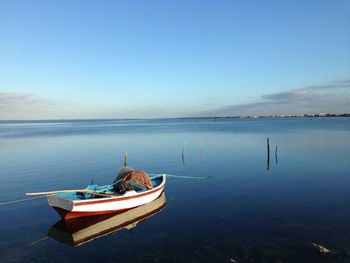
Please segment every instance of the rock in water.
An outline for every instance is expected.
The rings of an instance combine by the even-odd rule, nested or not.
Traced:
[[[315,243],[312,243],[314,248],[320,253],[323,254],[327,254],[331,252],[331,250],[325,247]]]

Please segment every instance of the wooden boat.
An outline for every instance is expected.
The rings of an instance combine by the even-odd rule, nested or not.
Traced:
[[[48,232],[48,236],[55,240],[71,246],[78,246],[91,241],[95,239],[115,232],[124,228],[128,230],[137,226],[141,222],[161,211],[166,206],[166,200],[164,192],[161,196],[149,203],[117,214],[109,214],[97,216],[78,218],[66,221],[67,220],[60,220],[51,227]]]
[[[138,189],[127,191],[122,195],[111,192],[114,186],[110,185],[98,187],[97,185],[91,185],[86,188],[85,191],[69,192],[61,192],[47,196],[49,205],[55,209],[63,219],[70,219],[74,218],[112,213],[120,212],[146,204],[158,198],[163,193],[166,181],[166,175],[157,175],[150,178],[153,186],[153,188],[148,190]]]

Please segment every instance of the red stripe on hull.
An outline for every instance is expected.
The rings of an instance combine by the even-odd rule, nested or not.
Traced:
[[[92,216],[108,214],[115,213],[123,212],[129,209],[115,210],[104,211],[92,212],[73,212],[65,210],[61,208],[55,207],[53,207],[58,213],[62,218],[62,219],[67,220],[82,217]]]

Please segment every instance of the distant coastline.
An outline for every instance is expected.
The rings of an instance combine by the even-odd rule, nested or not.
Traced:
[[[1,120],[0,118],[0,123],[6,123],[31,122],[35,123],[44,122],[73,122],[96,121],[123,121],[154,120],[191,119],[231,119],[229,118],[236,119],[247,119],[270,118],[318,118],[341,117],[350,117],[350,113],[319,113],[315,114],[285,114],[263,115],[248,115],[226,116],[200,116],[184,117],[162,118],[119,118],[121,119],[115,118],[110,118],[92,119],[88,118],[84,119],[45,119],[19,120],[21,119],[15,120]]]
[[[244,115],[236,116],[218,117],[214,117],[217,118],[309,118],[316,117],[320,118],[331,117],[350,117],[350,113],[320,113],[316,114],[288,114],[268,115]]]

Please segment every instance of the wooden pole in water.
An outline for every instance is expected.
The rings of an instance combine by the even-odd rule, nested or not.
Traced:
[[[275,152],[275,159],[277,165],[278,162],[278,145],[276,145]]]
[[[126,149],[124,156],[124,166],[126,167],[127,166],[128,156],[128,152]]]
[[[267,170],[269,170],[270,158],[270,148],[269,141],[269,137],[267,137]]]
[[[183,144],[182,155],[182,163],[184,167],[185,165],[185,157],[184,159],[185,147],[186,143]]]
[[[202,158],[203,154],[203,140],[201,137],[200,146],[200,158]]]

